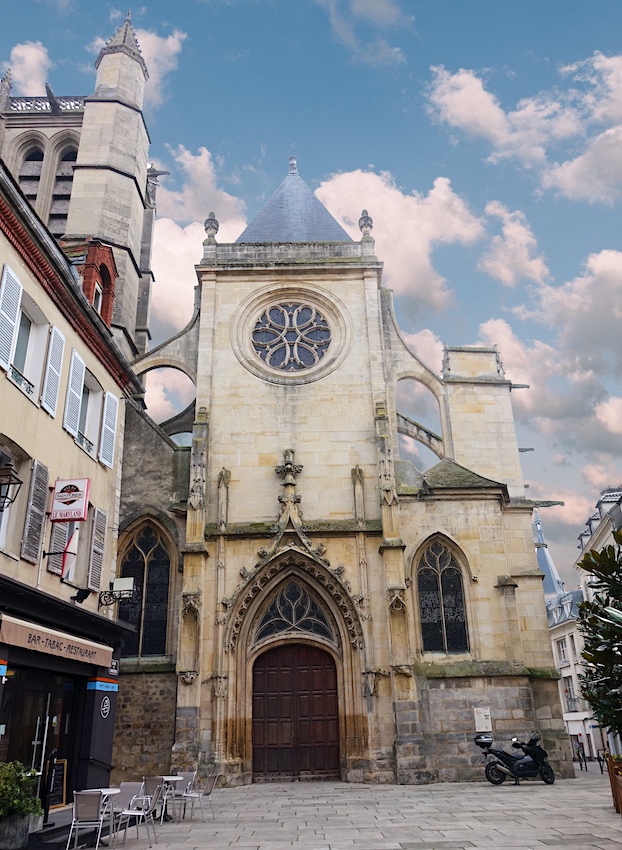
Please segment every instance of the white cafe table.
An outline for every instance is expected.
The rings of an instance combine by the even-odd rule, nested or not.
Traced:
[[[110,798],[120,793],[120,787],[109,787],[107,788],[94,788],[82,789],[86,792],[98,793],[101,792],[102,796],[102,805],[104,809],[108,808],[109,812],[109,839],[111,840],[114,833],[114,806],[110,803],[109,805]]]
[[[162,806],[161,821],[175,820],[176,818],[175,785],[182,780],[184,776],[176,775],[163,775],[162,777],[164,784]],[[173,816],[168,815],[167,808],[167,803],[170,798],[172,804]]]

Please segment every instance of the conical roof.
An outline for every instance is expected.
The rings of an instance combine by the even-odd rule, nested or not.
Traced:
[[[94,66],[98,68],[103,56],[113,53],[122,52],[127,54],[138,60],[148,78],[146,66],[144,62],[132,23],[129,12],[122,25],[101,50]]]
[[[321,203],[310,188],[298,174],[296,157],[289,157],[289,174],[269,200],[236,241],[240,243],[325,242],[352,242],[351,238]]]
[[[547,546],[539,514],[536,508],[534,511],[533,527],[536,539],[536,552],[539,569],[544,573],[543,586],[544,596],[548,598],[564,592],[564,584],[560,577]]]

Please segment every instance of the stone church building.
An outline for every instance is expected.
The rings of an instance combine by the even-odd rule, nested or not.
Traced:
[[[410,351],[395,320],[391,292],[382,285],[382,257],[376,257],[371,217],[363,210],[360,241],[353,241],[300,177],[294,157],[281,186],[233,244],[218,243],[217,211],[208,215],[202,257],[197,257],[196,308],[186,329],[149,351],[148,306],[152,277],[149,267],[157,172],[148,169],[148,139],[141,110],[146,71],[129,19],[100,54],[96,92],[73,111],[61,107],[39,131],[45,148],[49,123],[73,120],[62,132],[76,143],[63,167],[74,179],[68,216],[54,231],[68,240],[89,232],[114,248],[118,271],[112,325],[138,376],[160,367],[178,368],[196,384],[196,402],[161,426],[152,422],[139,399],[126,405],[118,576],[133,577],[139,594],[118,604],[117,616],[136,627],[122,648],[112,779],[197,766],[221,772],[227,785],[274,780],[339,779],[346,781],[415,783],[482,778],[481,754],[472,742],[477,729],[491,728],[498,742],[538,727],[557,770],[572,773],[530,520],[534,503],[525,497],[511,403],[511,387],[496,349],[446,346],[442,368],[434,372]],[[405,379],[421,383],[437,400],[441,427],[438,435],[396,409],[396,386]],[[53,200],[55,173],[10,143],[14,113],[5,119],[4,137],[16,174],[36,172]],[[416,439],[433,452],[439,461],[423,473],[400,454],[400,434]]]

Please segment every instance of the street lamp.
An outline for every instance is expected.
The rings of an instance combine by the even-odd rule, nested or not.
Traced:
[[[10,463],[0,468],[0,513],[5,511],[16,499],[23,482],[17,475],[12,464]]]

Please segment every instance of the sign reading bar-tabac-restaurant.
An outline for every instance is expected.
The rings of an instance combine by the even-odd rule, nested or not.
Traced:
[[[52,522],[86,521],[88,513],[88,502],[90,479],[57,479],[54,488],[52,507],[50,518]]]
[[[103,667],[109,667],[112,660],[112,648],[104,645],[93,642],[6,615],[2,614],[0,624],[0,643],[24,648],[54,656]]]

